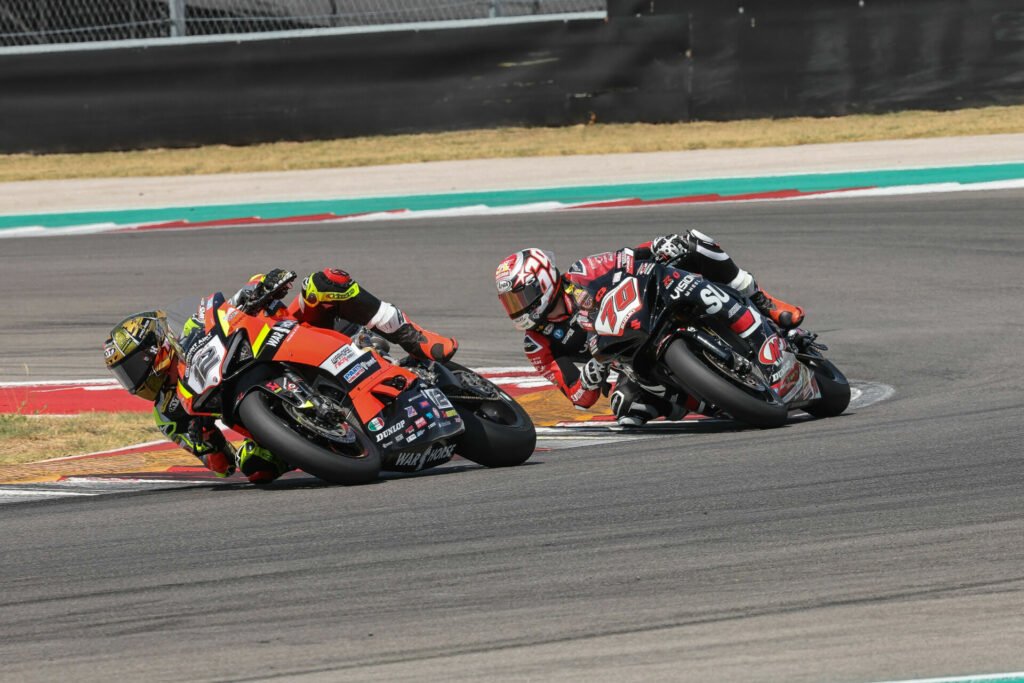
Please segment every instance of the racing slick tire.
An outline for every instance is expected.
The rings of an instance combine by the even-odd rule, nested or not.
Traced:
[[[848,406],[851,399],[851,391],[847,378],[829,360],[821,359],[810,364],[815,374],[816,380],[821,392],[821,398],[810,405],[803,408],[805,412],[815,417],[821,418],[839,416]]]
[[[463,374],[472,374],[477,382],[487,385],[494,393],[496,399],[480,402],[461,402],[454,398],[453,402],[466,430],[457,440],[456,453],[467,459],[487,467],[507,467],[520,465],[532,456],[536,443],[536,430],[531,418],[516,401],[486,379],[458,364],[450,362],[446,366]]]
[[[269,404],[270,399],[263,391],[250,391],[238,406],[238,413],[244,426],[252,435],[257,443],[285,461],[309,474],[334,484],[355,484],[366,483],[377,479],[381,468],[381,453],[375,444],[358,428],[353,429],[362,453],[358,456],[338,453],[316,444],[296,432],[290,423],[273,412]]]
[[[683,340],[677,339],[670,344],[663,357],[665,363],[683,389],[698,398],[718,407],[734,419],[759,428],[773,428],[781,426],[788,420],[788,409],[782,404],[771,404],[745,391],[714,371],[695,356]]]

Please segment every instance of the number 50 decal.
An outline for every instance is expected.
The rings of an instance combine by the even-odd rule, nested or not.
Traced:
[[[601,305],[600,313],[594,325],[594,330],[599,334],[613,336],[621,336],[627,323],[632,316],[642,308],[636,278],[629,277],[605,295]]]

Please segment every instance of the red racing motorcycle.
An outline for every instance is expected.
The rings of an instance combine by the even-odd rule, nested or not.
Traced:
[[[480,375],[454,362],[422,361],[407,357],[397,361],[387,355],[387,342],[361,328],[354,336],[301,323],[282,310],[271,313],[263,307],[267,302],[250,302],[238,308],[218,293],[201,300],[194,318],[200,325],[181,340],[184,357],[179,362],[178,395],[189,413],[214,416],[290,464],[326,481],[342,484],[362,483],[376,479],[381,470],[413,472],[441,465],[457,455],[488,467],[516,466],[526,461],[533,453],[537,435],[530,417],[513,398]],[[182,301],[168,308],[169,317],[182,319]]]

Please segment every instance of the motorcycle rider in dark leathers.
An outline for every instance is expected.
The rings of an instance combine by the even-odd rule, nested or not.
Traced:
[[[254,484],[267,484],[291,468],[286,463],[251,440],[245,439],[237,449],[226,439],[210,416],[192,415],[185,410],[177,394],[178,361],[204,332],[202,322],[195,315],[186,322],[178,338],[168,329],[165,312],[157,310],[135,314],[115,324],[104,344],[105,364],[126,390],[133,394],[154,402],[154,419],[164,435],[199,459],[209,469],[223,478],[239,470]],[[365,326],[419,359],[449,360],[458,348],[457,341],[426,330],[410,320],[402,311],[363,288],[343,270],[327,269],[312,273],[303,281],[301,290],[288,307],[281,301],[290,289],[296,273],[277,268],[255,276],[231,298],[231,304],[243,308],[247,303],[262,300],[268,302],[260,306],[267,314],[296,319],[317,327],[332,328],[343,321]]]
[[[557,269],[552,252],[531,248],[511,254],[499,264],[495,276],[499,299],[516,327],[525,332],[524,350],[535,369],[551,382],[579,409],[588,409],[596,403],[610,372],[609,366],[594,359],[587,349],[588,325],[573,296],[574,280],[593,278],[614,266],[617,252],[608,252],[580,259],[564,274]],[[661,236],[633,248],[633,258],[639,261],[652,259],[702,276],[715,283],[725,285],[750,298],[760,311],[785,330],[797,327],[803,321],[804,309],[771,296],[759,286],[750,273],[738,267],[720,245],[704,233],[691,229],[684,233]],[[622,375],[610,392],[610,405],[620,425],[639,426],[654,418],[681,419],[687,412],[700,412],[708,408],[693,398],[661,387],[643,387]]]

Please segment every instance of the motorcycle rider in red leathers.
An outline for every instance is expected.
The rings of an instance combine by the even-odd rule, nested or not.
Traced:
[[[553,253],[537,249],[525,249],[509,256],[499,264],[495,276],[499,299],[516,327],[525,332],[524,349],[527,357],[538,371],[556,386],[579,409],[588,409],[596,403],[609,374],[609,366],[591,357],[586,345],[589,326],[571,294],[575,289],[572,280],[588,281],[615,267],[617,251],[587,257],[574,263],[567,274],[562,274],[555,265]],[[770,317],[783,329],[791,329],[803,322],[804,309],[784,302],[766,293],[748,272],[739,268],[713,239],[695,229],[682,234],[669,234],[637,246],[633,251],[635,260],[657,260],[687,271],[701,274],[710,281],[730,287],[749,297],[762,313]],[[654,418],[680,419],[688,412],[699,412],[706,407],[691,397],[668,391],[663,387],[642,387],[631,379],[621,377],[610,393],[610,405],[620,425],[639,426]]]
[[[164,435],[201,460],[204,465],[219,476],[226,477],[239,470],[254,484],[267,484],[291,468],[286,463],[247,438],[236,451],[223,435],[212,417],[192,415],[186,412],[177,394],[178,360],[203,333],[203,326],[195,315],[186,322],[177,340],[168,328],[164,311],[147,311],[128,317],[114,326],[104,345],[106,366],[129,393],[154,401],[154,419]],[[457,351],[458,341],[429,332],[413,322],[398,308],[377,298],[341,270],[327,269],[313,273],[304,280],[299,294],[287,308],[281,301],[290,288],[296,274],[282,269],[273,269],[267,273],[254,276],[230,301],[239,308],[266,296],[265,312],[330,329],[340,320],[363,325],[403,348],[409,354],[421,359],[448,360]]]

